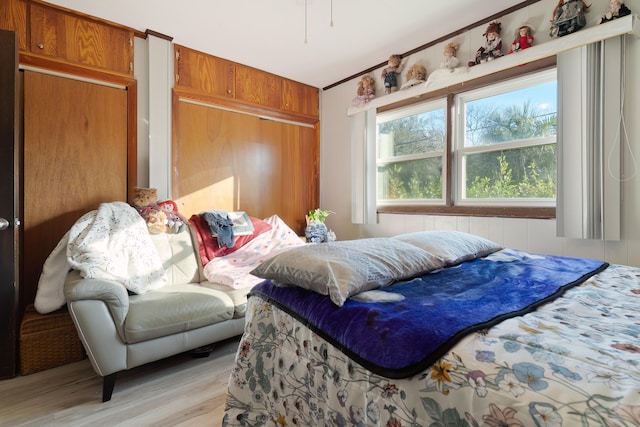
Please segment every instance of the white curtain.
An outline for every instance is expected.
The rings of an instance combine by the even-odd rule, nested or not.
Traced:
[[[352,166],[351,170],[352,180],[352,224],[377,224],[376,199],[376,112],[374,108],[351,115],[351,152]]]
[[[624,35],[574,49],[558,54],[557,62],[558,78],[558,150],[557,235],[561,237],[589,239],[620,240],[621,194],[621,158],[619,125],[623,115],[622,96],[624,75],[623,62]]]

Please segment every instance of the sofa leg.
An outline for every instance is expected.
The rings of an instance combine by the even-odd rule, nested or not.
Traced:
[[[215,346],[215,342],[195,349],[190,352],[192,357],[195,358],[205,358],[209,356],[209,355],[213,350]]]
[[[106,402],[111,400],[112,395],[115,384],[117,373],[113,373],[103,377],[103,395],[102,402]]]

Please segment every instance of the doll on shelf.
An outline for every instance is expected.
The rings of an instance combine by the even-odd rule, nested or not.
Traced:
[[[375,80],[371,77],[366,75],[361,77],[361,79],[358,83],[357,92],[357,96],[352,100],[353,105],[366,104],[371,100],[375,98]]]
[[[394,54],[389,57],[388,62],[388,66],[382,70],[382,78],[384,82],[385,92],[387,94],[394,92],[398,89],[397,75],[401,73],[404,66],[401,55]]]
[[[426,81],[427,73],[426,68],[423,66],[418,64],[414,64],[407,70],[406,77],[406,81],[401,87],[401,89],[405,89],[411,87],[424,83]]]
[[[459,44],[455,42],[450,42],[444,47],[443,54],[443,59],[441,65],[440,63],[440,68],[444,69],[448,69],[452,72],[459,64],[459,60],[457,57],[457,53],[459,46]]]
[[[513,42],[510,49],[509,54],[531,47],[533,43],[534,39],[534,35],[535,30],[530,24],[526,24],[521,25],[516,32],[516,37]]]
[[[559,0],[554,10],[552,15],[550,31],[549,35],[552,37],[560,37],[578,31],[586,25],[586,20],[585,13],[588,12],[591,5],[587,5],[584,0]]]
[[[631,10],[625,6],[625,4],[620,0],[610,0],[608,8],[605,14],[598,20],[597,24],[600,24],[631,14]]]
[[[476,50],[475,60],[467,62],[469,67],[490,61],[496,58],[503,56],[502,47],[502,42],[500,37],[501,29],[501,23],[497,22],[491,22],[488,26],[484,34],[486,40],[485,45]]]

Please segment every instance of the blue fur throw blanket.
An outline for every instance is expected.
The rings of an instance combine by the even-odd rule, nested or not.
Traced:
[[[490,327],[505,319],[525,314],[562,295],[568,288],[581,283],[606,268],[609,264],[590,259],[529,254],[525,252],[504,249],[485,258],[478,258],[453,267],[435,271],[410,280],[360,294],[348,299],[342,307],[338,307],[326,296],[294,286],[277,284],[268,279],[252,289],[249,297],[260,297],[292,315],[339,349],[356,362],[376,374],[395,379],[410,377],[422,371],[442,357],[464,336],[472,332]]]

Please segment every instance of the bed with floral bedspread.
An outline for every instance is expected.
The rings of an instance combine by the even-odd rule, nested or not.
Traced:
[[[568,288],[552,300],[546,300],[532,311],[505,319],[494,325],[468,333],[449,347],[435,362],[408,377],[392,378],[373,372],[347,355],[348,351],[298,316],[289,314],[259,292],[252,293],[247,310],[245,332],[241,340],[230,380],[223,425],[228,426],[481,426],[640,426],[640,268],[618,265],[611,266]],[[477,259],[500,260],[520,252],[493,246],[479,248],[477,240],[459,252],[428,247],[448,264],[442,269],[454,268]],[[342,302],[370,292],[343,288]]]

